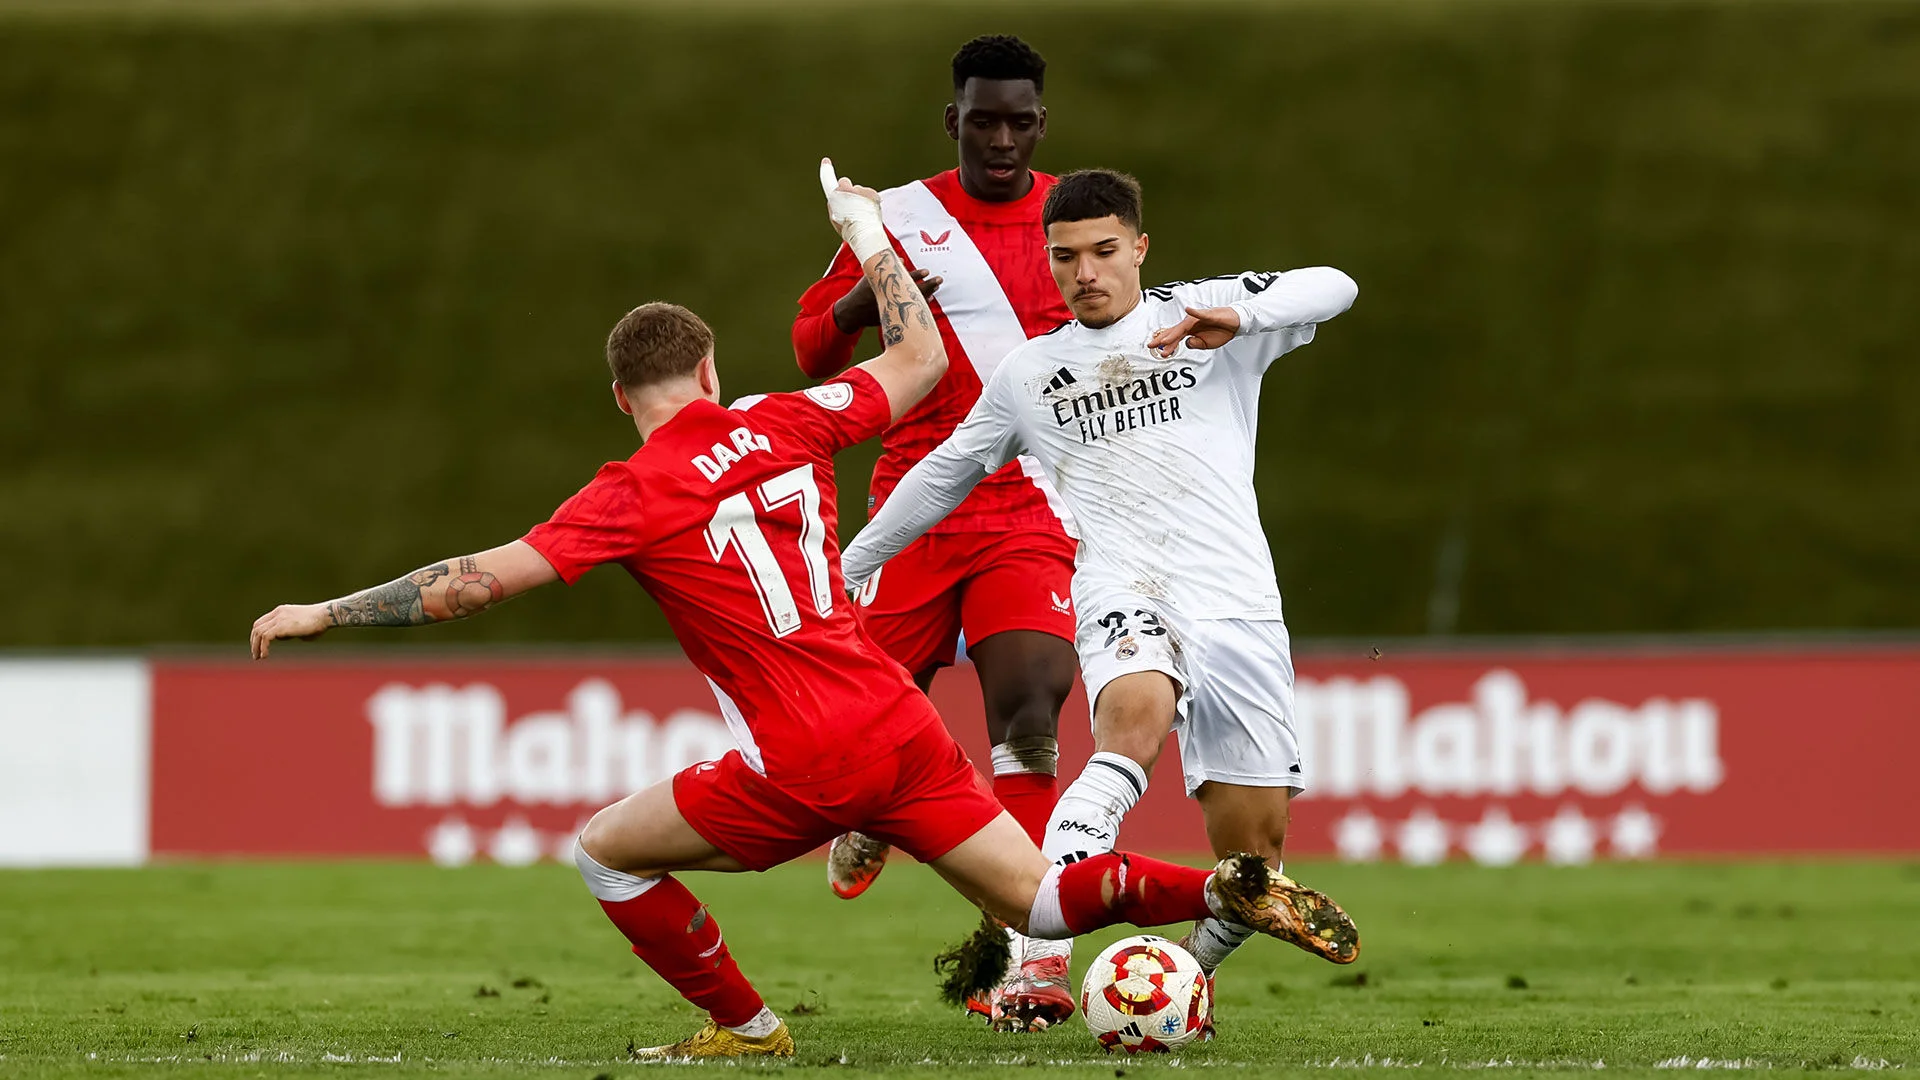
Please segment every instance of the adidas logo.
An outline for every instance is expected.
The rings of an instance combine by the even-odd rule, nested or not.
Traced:
[[[1129,1022],[1125,1027],[1120,1029],[1121,1034],[1137,1039],[1142,1037],[1143,1033],[1136,1022]]]
[[[1057,391],[1067,386],[1078,382],[1068,370],[1061,366],[1047,386],[1048,391]]]

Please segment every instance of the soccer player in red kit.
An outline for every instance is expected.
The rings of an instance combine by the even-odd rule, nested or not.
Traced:
[[[643,1057],[793,1056],[793,1038],[736,966],[712,917],[673,872],[766,870],[855,827],[905,848],[995,917],[1035,935],[1058,939],[1122,921],[1152,926],[1220,913],[1293,941],[1311,938],[1329,915],[1286,888],[1255,855],[1225,859],[1212,873],[1113,852],[1054,867],[992,798],[924,695],[872,644],[844,598],[835,533],[833,453],[877,434],[929,392],[947,364],[931,315],[885,238],[874,193],[835,179],[822,162],[831,218],[861,260],[881,307],[883,355],[804,392],[758,395],[722,408],[711,330],[690,311],[668,303],[644,304],[621,319],[606,344],[616,402],[632,419],[643,445],[626,461],[608,463],[546,522],[510,544],[428,566],[397,580],[328,603],[278,606],[253,624],[251,653],[264,659],[275,640],[314,637],[335,626],[402,626],[471,616],[529,589],[617,562],[656,599],[693,664],[708,677],[739,748],[599,811],[579,836],[574,857],[590,891],[642,960],[710,1018],[700,1032],[680,1042],[636,1052]]]
[[[888,563],[859,596],[868,632],[927,689],[938,668],[953,662],[961,635],[980,679],[996,797],[1039,843],[1057,800],[1057,721],[1077,669],[1070,587],[1076,545],[1064,506],[1032,459],[1022,457],[980,483],[956,511]],[[946,133],[958,144],[958,168],[883,193],[882,209],[893,245],[929,299],[951,362],[945,378],[887,434],[871,481],[869,509],[878,509],[906,471],[946,438],[968,414],[1000,358],[1014,347],[1071,319],[1047,263],[1039,212],[1054,178],[1031,170],[1029,162],[1045,131],[1044,59],[1017,37],[987,36],[966,43],[952,59],[954,99],[945,112]],[[792,330],[796,359],[807,375],[824,379],[848,366],[864,329],[879,324],[873,296],[852,253],[843,245],[825,276],[805,292]],[[1057,1024],[1075,1011],[1067,970],[1071,944],[1015,940],[1010,980],[986,1000],[969,1003],[998,1027],[1023,1030]],[[886,845],[858,834],[836,840],[829,863],[830,882],[843,898],[861,893],[885,863]]]

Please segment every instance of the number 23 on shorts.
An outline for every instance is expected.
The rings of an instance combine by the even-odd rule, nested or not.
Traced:
[[[1109,633],[1103,647],[1111,647],[1129,632],[1127,612],[1115,610],[1106,613],[1097,620],[1097,624],[1108,629]],[[1138,633],[1149,636],[1164,635],[1167,631],[1156,612],[1136,608],[1131,614],[1139,623]]]

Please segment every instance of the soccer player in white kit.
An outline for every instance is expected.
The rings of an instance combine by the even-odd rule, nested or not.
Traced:
[[[1080,545],[1072,588],[1078,620],[1076,646],[1094,717],[1095,754],[1059,802],[1042,848],[1049,859],[1069,861],[1112,849],[1123,816],[1143,795],[1170,728],[1178,733],[1186,791],[1200,802],[1215,853],[1248,852],[1264,856],[1277,877],[1291,797],[1306,784],[1293,726],[1293,670],[1280,596],[1253,489],[1258,396],[1265,371],[1278,357],[1313,340],[1317,325],[1346,311],[1358,292],[1348,275],[1329,267],[1232,275],[1141,290],[1139,270],[1148,250],[1137,181],[1113,171],[1089,170],[1067,175],[1049,192],[1042,218],[1054,278],[1077,319],[1008,353],[963,425],[903,477],[892,497],[846,550],[843,563],[849,585],[865,582],[884,562],[958,505],[977,482],[1023,452],[1041,462],[1077,522]],[[1295,943],[1338,964],[1356,959],[1359,936],[1350,919],[1324,895],[1290,883],[1285,895],[1302,925]],[[1210,975],[1252,931],[1216,918],[1199,923],[1185,943]]]

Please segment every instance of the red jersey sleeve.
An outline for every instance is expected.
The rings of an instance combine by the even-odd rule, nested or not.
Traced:
[[[801,370],[811,378],[825,378],[844,370],[851,361],[863,331],[847,334],[840,330],[833,317],[833,307],[862,277],[863,271],[847,246],[843,243],[836,253],[826,275],[809,288],[799,300],[800,310],[793,323],[792,338],[796,361]]]
[[[595,566],[632,557],[641,551],[643,518],[637,479],[624,463],[610,462],[602,466],[590,483],[559,507],[548,521],[536,526],[521,539],[540,553],[569,586]]]
[[[863,369],[855,368],[827,382],[799,391],[772,394],[746,399],[733,407],[744,412],[763,430],[790,438],[828,460],[841,450],[874,437],[886,429],[892,420],[891,403],[882,385]]]

